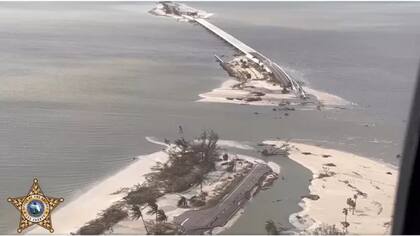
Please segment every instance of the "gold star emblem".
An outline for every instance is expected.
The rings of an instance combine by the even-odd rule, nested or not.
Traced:
[[[51,216],[51,212],[65,199],[45,196],[41,189],[39,184],[38,179],[34,178],[32,186],[30,190],[26,196],[19,197],[13,198],[8,198],[7,201],[14,205],[20,213],[20,219],[19,226],[16,232],[21,233],[25,229],[35,224],[36,224],[46,229],[51,233],[55,232],[52,226]]]

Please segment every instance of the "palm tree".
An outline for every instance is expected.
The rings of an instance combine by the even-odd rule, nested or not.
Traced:
[[[343,211],[342,211],[345,217],[344,222],[347,222],[348,209],[347,208],[343,208]]]
[[[265,225],[265,229],[267,233],[267,234],[272,235],[278,235],[279,233],[277,227],[274,222],[273,220],[270,220],[266,221]]]
[[[357,197],[358,199],[358,194],[354,194],[353,198],[354,196],[354,206],[353,213],[354,215],[354,211],[356,207]]]
[[[183,196],[180,196],[180,200],[179,198],[177,206],[178,205],[180,207],[188,207],[188,205],[187,198]]]
[[[348,198],[347,201],[347,205],[349,206],[349,210],[352,210],[352,214],[354,214],[354,210],[356,205],[355,201],[351,198]]]
[[[131,209],[133,213],[133,217],[135,220],[139,220],[137,219],[141,218],[144,226],[147,233],[148,235],[149,233],[149,232],[144,220],[143,215],[138,205],[132,205],[132,208]]]
[[[155,215],[156,220],[157,222],[157,213],[159,208],[156,202],[155,201],[151,201],[147,203],[150,208],[150,209],[147,213],[151,215]]]
[[[342,211],[345,217],[344,220],[345,221],[340,223],[342,223],[344,232],[347,232],[347,228],[348,228],[350,224],[347,222],[348,209],[347,208],[343,208],[343,211]]]
[[[157,214],[157,221],[161,222],[165,222],[167,221],[167,217],[163,209],[160,209],[158,210],[156,216]]]
[[[203,183],[205,180],[204,176],[200,174],[201,175],[197,175],[197,182],[198,180],[200,187],[200,191],[202,195],[203,192],[202,187]]]
[[[180,124],[179,126],[178,129],[179,127],[178,132],[181,137],[183,137],[184,131],[183,132],[183,128]]]

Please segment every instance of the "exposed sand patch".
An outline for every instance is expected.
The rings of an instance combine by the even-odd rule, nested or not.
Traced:
[[[76,232],[79,228],[89,221],[95,219],[101,211],[106,209],[116,202],[122,199],[123,194],[111,194],[123,188],[130,188],[145,181],[145,174],[152,172],[151,168],[156,165],[157,162],[165,162],[168,160],[168,156],[165,152],[161,151],[148,155],[140,156],[133,163],[117,173],[101,182],[94,184],[87,192],[72,200],[66,199],[67,204],[52,213],[53,225],[56,234],[68,234],[72,232]],[[46,234],[46,230],[40,227],[36,227],[29,231],[28,234]]]
[[[325,92],[317,90],[307,87],[303,87],[303,88],[307,93],[312,95],[316,97],[323,105],[330,106],[347,106],[352,105],[352,103],[338,96]]]
[[[101,182],[96,183],[89,189],[85,193],[74,199],[66,199],[67,204],[55,211],[52,216],[55,232],[57,234],[69,234],[76,231],[88,222],[97,218],[99,213],[122,199],[126,193],[112,194],[124,188],[127,190],[133,188],[135,185],[146,182],[145,175],[152,172],[152,168],[159,162],[164,163],[168,161],[168,155],[164,150],[148,155],[139,156],[133,163],[115,174]],[[209,197],[217,194],[216,189],[232,179],[233,175],[240,171],[247,166],[246,162],[256,163],[265,161],[251,157],[242,155],[228,154],[232,158],[238,158],[238,164],[234,173],[218,170],[211,172],[206,176],[206,180],[202,186],[203,191],[207,192]],[[177,207],[177,203],[181,195],[189,198],[201,192],[199,186],[194,186],[184,193],[167,194],[157,199],[157,203],[161,209],[163,209],[168,217],[168,221],[172,221],[174,217],[179,215],[186,211],[191,209],[186,209]],[[132,220],[128,218],[114,225],[110,233],[125,234],[145,234],[146,232],[143,224],[140,220]],[[228,146],[247,150],[252,149],[252,147],[236,141],[228,140],[221,140],[221,146]],[[147,141],[170,148],[177,148],[172,145],[168,145],[159,141],[155,138],[147,137]],[[29,231],[28,234],[41,234],[46,232],[42,227],[36,227]],[[153,220],[154,216],[146,214],[147,208],[143,215],[145,220]],[[275,171],[279,171],[280,167],[274,163],[269,165]],[[77,215],[77,217],[69,217],[69,215]],[[223,168],[218,165],[218,168]]]
[[[190,209],[177,207],[177,203],[179,199],[180,194],[165,194],[165,195],[157,199],[157,203],[160,209],[164,210],[166,215],[168,218],[168,222],[171,222],[175,216],[177,216]],[[113,230],[112,233],[117,234],[125,234],[136,235],[147,234],[145,227],[143,224],[141,219],[135,220],[129,218],[122,221],[113,226]],[[156,219],[154,215],[146,214],[149,209],[147,206],[143,206],[142,209],[143,217],[146,222],[152,222]]]
[[[214,102],[221,103],[242,104],[264,106],[277,106],[281,99],[291,99],[295,97],[290,94],[278,94],[270,93],[263,96],[261,101],[255,101],[247,102],[243,100],[238,100],[250,94],[250,92],[245,90],[232,88],[232,86],[239,82],[233,79],[226,80],[228,81],[223,82],[221,86],[209,92],[198,95],[202,98],[197,101],[200,102]],[[263,88],[267,87],[270,88],[273,86],[264,81],[250,81],[254,84]]]
[[[392,219],[394,204],[396,187],[398,178],[398,171],[396,168],[386,164],[346,152],[309,145],[289,142],[291,148],[289,158],[295,161],[309,169],[313,172],[313,179],[309,188],[311,193],[319,196],[319,200],[311,200],[307,198],[302,199],[301,203],[304,210],[290,216],[291,223],[295,224],[297,228],[310,230],[322,224],[335,225],[339,228],[343,227],[341,223],[344,219],[343,208],[348,207],[346,202],[347,198],[351,198],[359,191],[367,196],[359,195],[356,204],[354,215],[349,210],[348,219],[350,225],[348,229],[350,234],[390,234],[389,223]],[[319,178],[319,174],[325,173],[325,170],[336,173],[330,177]],[[263,143],[274,144],[280,146],[286,142],[280,141],[267,141]],[[300,221],[295,217],[300,216]]]
[[[233,180],[235,175],[244,171],[248,168],[250,168],[249,164],[264,163],[264,161],[253,157],[242,155],[229,154],[230,158],[237,158],[237,166],[235,172],[231,172],[223,171],[224,167],[219,162],[216,166],[216,171],[209,172],[205,177],[205,181],[203,182],[201,187],[198,185],[192,187],[186,191],[180,193],[166,194],[158,199],[157,203],[161,209],[163,209],[168,217],[168,222],[171,222],[175,216],[180,216],[183,212],[191,210],[196,208],[181,208],[177,206],[178,201],[182,195],[188,199],[194,196],[200,195],[201,190],[207,193],[207,198],[211,199],[211,198],[215,197],[222,188]],[[118,234],[145,234],[146,232],[141,220],[134,221],[130,219],[127,219],[116,224],[113,228],[113,233]],[[213,232],[220,232],[231,226],[243,213],[243,209],[241,209],[225,226],[216,228]],[[145,221],[153,222],[155,217],[147,214],[148,207],[144,206],[142,211]],[[280,171],[280,167],[275,163],[268,164],[273,170],[275,172]]]
[[[252,80],[246,83],[249,88],[242,89],[234,88],[232,87],[239,82],[233,79],[229,79],[222,83],[220,87],[206,93],[199,94],[200,98],[197,102],[208,102],[225,103],[246,105],[265,106],[276,106],[287,101],[292,105],[299,105],[302,101],[297,98],[294,94],[283,94],[279,86],[264,80]],[[317,98],[320,103],[326,108],[331,108],[337,106],[347,106],[352,104],[352,103],[338,96],[306,87],[304,87],[305,92]],[[264,93],[264,96],[258,96],[262,99],[258,101],[245,101],[244,98],[252,95],[252,91],[259,91]],[[315,108],[316,108],[316,104],[305,104],[306,108],[309,106]]]

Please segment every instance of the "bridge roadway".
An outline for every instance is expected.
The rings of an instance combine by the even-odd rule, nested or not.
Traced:
[[[233,36],[224,31],[223,30],[207,21],[207,20],[199,18],[194,18],[194,21],[198,23],[218,36],[224,40],[228,43],[236,48],[240,51],[247,55],[248,55],[252,52],[256,52],[256,51]]]
[[[259,163],[255,165],[248,174],[232,192],[227,195],[215,206],[210,208],[199,210],[194,210],[188,211],[174,218],[174,222],[181,226],[183,233],[193,235],[202,234],[216,227],[222,227],[231,219],[238,210],[242,208],[249,198],[250,191],[256,186],[264,175],[272,171],[270,167],[265,164]]]
[[[249,58],[255,62],[264,65],[267,69],[273,73],[274,78],[282,87],[289,88],[297,95],[305,99],[306,94],[300,85],[293,79],[277,64],[271,61],[271,60],[231,35],[204,19],[200,18],[194,18],[190,16],[182,15],[188,20],[196,22],[222,39],[243,53]]]

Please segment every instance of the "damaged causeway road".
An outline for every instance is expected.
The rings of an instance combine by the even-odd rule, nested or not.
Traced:
[[[282,87],[286,88],[290,88],[298,97],[305,98],[307,97],[307,95],[299,83],[295,80],[282,68],[277,64],[271,61],[271,60],[252,48],[247,45],[228,33],[204,19],[196,18],[191,17],[186,15],[181,15],[190,21],[195,22],[202,26],[241,52],[247,57],[258,64],[262,64],[265,66],[266,70],[272,72],[272,76],[274,80],[278,82]]]
[[[174,223],[180,225],[184,234],[201,234],[214,228],[224,226],[235,214],[238,210],[242,208],[249,199],[250,193],[254,187],[259,185],[261,178],[267,174],[272,172],[271,168],[267,165],[262,163],[256,163],[253,167],[242,181],[236,186],[234,190],[225,196],[218,204],[213,207],[205,209],[188,211],[174,218]]]

